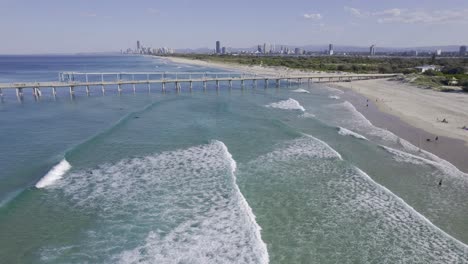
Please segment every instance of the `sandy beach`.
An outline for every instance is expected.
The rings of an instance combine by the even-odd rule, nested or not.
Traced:
[[[286,67],[268,67],[257,65],[243,65],[231,63],[224,63],[212,62],[175,57],[161,57],[159,58],[170,60],[171,62],[183,64],[198,65],[196,66],[210,67],[224,69],[231,71],[236,71],[252,73],[269,76],[268,75],[274,76],[283,75],[298,75],[306,73],[315,74],[331,74],[319,71],[306,71],[288,68]],[[346,73],[341,72],[337,72],[334,74],[345,75]]]
[[[357,81],[349,83],[336,83],[332,85],[336,87],[350,89],[363,95],[374,102],[381,111],[398,117],[411,125],[426,131],[435,135],[448,137],[461,140],[468,146],[468,131],[461,128],[468,125],[468,94],[464,93],[447,93],[424,89],[409,85],[398,81],[380,79],[376,80]],[[441,122],[445,118],[448,123]]]

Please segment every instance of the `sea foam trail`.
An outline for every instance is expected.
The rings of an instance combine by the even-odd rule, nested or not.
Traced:
[[[62,178],[62,177],[66,172],[70,170],[71,166],[67,161],[68,160],[64,159],[61,162],[56,165],[42,178],[36,183],[35,187],[38,188],[43,188],[51,185],[58,180]]]
[[[339,100],[340,98],[341,97],[334,95],[329,96],[330,100],[331,99]]]
[[[300,110],[304,112],[305,110],[305,108],[297,101],[291,98],[289,98],[289,99],[273,103],[266,105],[266,107],[276,108],[280,109],[291,110]]]
[[[347,136],[352,136],[359,139],[366,140],[367,140],[367,138],[357,133],[350,130],[346,129],[342,127],[338,127],[338,132],[340,135]]]

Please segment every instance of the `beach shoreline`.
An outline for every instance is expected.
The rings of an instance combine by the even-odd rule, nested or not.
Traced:
[[[175,57],[164,57],[154,56],[157,58],[170,61],[170,62],[178,64],[186,64],[199,66],[203,67],[207,67],[223,69],[230,71],[236,71],[248,73],[253,73],[261,75],[269,76],[288,75],[300,75],[306,73],[317,75],[318,74],[325,74],[329,75],[332,74],[343,75],[348,74],[344,72],[336,72],[334,73],[318,71],[310,71],[294,69],[289,68],[281,66],[271,67],[272,66],[249,65],[245,65],[230,63],[211,62],[202,60],[197,60],[185,58]]]
[[[376,79],[341,83],[323,84],[329,87],[340,89],[345,92],[345,99],[349,101],[367,118],[376,126],[386,129],[417,146],[438,156],[450,162],[464,172],[468,172],[468,165],[466,161],[468,154],[468,131],[461,129],[463,125],[468,125],[468,94],[458,93],[444,93],[415,87],[401,82],[384,79]],[[253,73],[267,75],[303,74],[304,71],[282,67],[266,67],[257,65],[253,66],[204,61],[175,57],[159,57],[175,63],[187,64]],[[320,74],[325,72],[311,71],[307,73]],[[446,118],[449,123],[443,123],[437,120],[442,120]],[[335,73],[340,75],[346,73]]]

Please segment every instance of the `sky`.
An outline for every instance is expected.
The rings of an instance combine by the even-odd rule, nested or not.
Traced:
[[[281,0],[237,0],[233,1],[211,0],[132,0],[0,0],[0,54],[66,53],[118,51],[128,48],[135,48],[137,39],[145,46],[180,48],[214,48],[216,40],[220,40],[223,46],[240,48],[254,46],[261,43],[272,43],[288,45],[319,45],[332,43],[336,46],[342,45],[367,46],[373,44],[383,47],[405,47],[468,44],[468,0],[387,0]]]

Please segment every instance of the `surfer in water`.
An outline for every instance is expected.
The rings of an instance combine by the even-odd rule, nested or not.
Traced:
[[[442,186],[442,180],[441,178],[438,184],[440,186]]]

